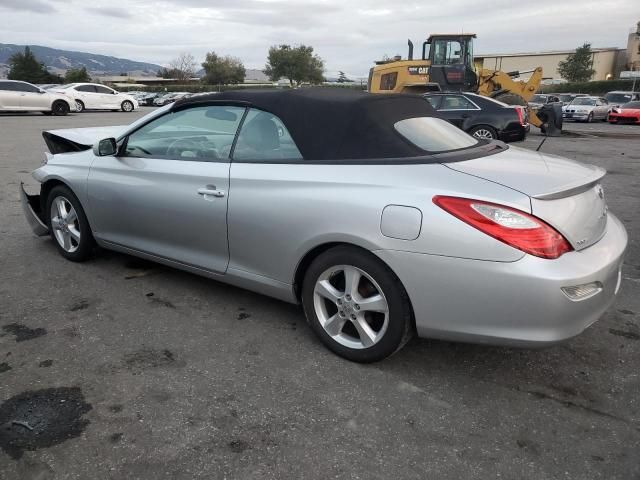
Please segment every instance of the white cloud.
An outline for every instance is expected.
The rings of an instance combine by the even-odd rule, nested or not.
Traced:
[[[476,32],[476,53],[573,49],[587,40],[595,47],[626,46],[627,32],[640,18],[636,0],[541,0],[529,4],[515,3],[510,0],[491,0],[481,5],[472,0],[450,0],[436,4],[423,0],[392,3],[387,0],[215,0],[129,0],[116,9],[108,0],[93,0],[90,7],[82,0],[0,0],[3,42],[34,44],[91,52],[162,64],[166,64],[180,52],[190,52],[200,61],[208,50],[240,57],[248,68],[263,68],[269,45],[285,43],[312,45],[325,62],[328,71],[342,70],[352,75],[365,75],[374,61],[385,55],[406,54],[406,41],[409,36],[419,46],[429,33]],[[34,12],[47,13],[47,29],[32,20]]]

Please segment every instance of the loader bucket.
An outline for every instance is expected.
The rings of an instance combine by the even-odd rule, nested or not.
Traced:
[[[562,135],[562,123],[563,125],[562,107],[562,103],[551,103],[542,106],[536,113],[538,118],[543,122],[542,126],[540,127],[542,132],[547,136],[556,137]]]

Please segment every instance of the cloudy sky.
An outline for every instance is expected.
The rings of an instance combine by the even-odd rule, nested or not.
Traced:
[[[406,54],[406,40],[409,36],[418,46],[429,33],[477,32],[476,53],[514,52],[574,48],[587,40],[595,47],[626,47],[627,32],[640,20],[640,0],[539,0],[531,2],[517,2],[513,0],[489,0],[485,2],[470,0],[384,0],[128,0],[124,2],[97,0],[0,0],[0,43],[32,44],[97,53],[166,65],[181,52],[191,52],[200,62],[208,50],[240,57],[248,68],[263,68],[269,46],[282,43],[311,45],[325,61],[327,72],[342,70],[352,75],[365,75],[374,60],[385,55]]]

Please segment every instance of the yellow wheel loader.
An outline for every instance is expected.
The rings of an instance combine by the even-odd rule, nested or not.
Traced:
[[[423,44],[421,59],[414,59],[412,42],[408,41],[409,49],[408,57],[405,61],[399,57],[378,62],[369,72],[368,87],[369,92],[378,94],[393,93],[406,93],[421,94],[431,91],[474,92],[509,104],[526,106],[539,87],[542,80],[542,67],[526,72],[506,72],[481,68],[476,71],[473,55],[473,40],[476,34],[438,34],[430,36]],[[540,128],[546,134],[552,136],[560,135],[562,127],[562,115],[560,104],[546,106],[536,112],[528,109],[530,123]],[[531,73],[529,80],[514,80],[522,73]]]

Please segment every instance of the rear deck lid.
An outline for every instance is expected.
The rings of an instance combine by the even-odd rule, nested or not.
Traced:
[[[557,156],[537,153],[511,146],[506,152],[466,161],[445,164],[448,168],[491,181],[524,193],[531,198],[531,213],[545,221],[562,233],[576,250],[583,249],[597,242],[605,233],[607,218],[607,208],[600,182],[606,171],[600,167],[584,164]]]

